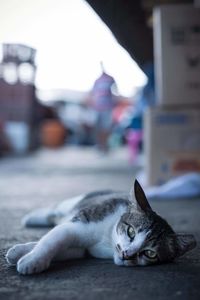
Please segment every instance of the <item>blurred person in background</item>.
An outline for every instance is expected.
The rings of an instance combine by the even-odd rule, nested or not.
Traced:
[[[129,117],[127,120],[126,124],[124,124],[127,131],[126,139],[127,139],[128,146],[130,153],[130,163],[134,163],[137,156],[141,151],[143,147],[143,116],[146,109],[155,105],[155,87],[154,68],[153,64],[151,62],[145,66],[144,70],[147,77],[147,82],[144,86],[139,92],[136,98],[136,102],[134,106],[130,112]]]
[[[103,153],[108,152],[109,148],[108,140],[112,129],[112,112],[114,107],[116,103],[116,99],[112,92],[114,87],[116,90],[116,84],[114,78],[106,73],[103,66],[103,63],[101,62],[102,73],[99,78],[97,78],[94,84],[91,95],[92,97],[92,106],[96,112],[96,143],[99,151]]]

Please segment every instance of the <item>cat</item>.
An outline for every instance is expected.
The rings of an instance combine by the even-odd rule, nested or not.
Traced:
[[[81,258],[88,254],[96,258],[113,259],[115,264],[121,266],[143,266],[170,262],[196,246],[196,242],[194,236],[190,234],[177,234],[165,220],[153,211],[139,182],[136,179],[130,194],[121,192],[105,191],[91,193],[64,201],[54,209],[40,210],[34,211],[26,216],[23,220],[24,226],[56,226],[37,242],[32,242],[24,244],[18,244],[9,249],[6,256],[7,262],[11,265],[17,265],[17,271],[21,274],[29,274],[38,273],[48,269],[52,261],[60,261]]]

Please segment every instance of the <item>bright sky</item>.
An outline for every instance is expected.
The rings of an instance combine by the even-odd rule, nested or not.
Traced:
[[[0,0],[0,42],[15,42],[29,45],[37,49],[37,71],[36,84],[38,88],[44,89],[59,88],[86,91],[90,89],[94,81],[100,73],[100,67],[99,62],[103,61],[106,71],[114,77],[117,83],[119,92],[125,96],[131,96],[137,86],[141,86],[145,83],[146,77],[129,55],[116,41],[111,32],[96,14],[84,0]]]

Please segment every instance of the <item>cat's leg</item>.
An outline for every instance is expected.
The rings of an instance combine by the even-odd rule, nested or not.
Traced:
[[[81,196],[71,198],[66,200],[62,202],[58,205],[56,207],[48,208],[37,209],[27,214],[22,220],[22,224],[27,227],[46,227],[53,226],[57,225],[57,221],[64,216],[68,215],[75,205],[84,198],[84,195],[79,195]]]
[[[33,249],[37,243],[38,242],[28,242],[30,243],[21,244],[17,244],[11,248],[7,251],[6,258],[7,262],[11,265],[16,265],[19,259],[26,254],[33,250]]]
[[[60,253],[64,252],[64,249],[74,248],[86,248],[87,246],[88,240],[90,236],[86,230],[86,225],[83,226],[79,223],[73,223],[69,222],[71,223],[67,223],[59,225],[54,228],[43,237],[35,246],[32,251],[25,255],[18,261],[17,265],[17,269],[19,273],[24,274],[31,274],[41,272],[49,267],[50,264],[54,259],[59,258]]]
[[[31,212],[24,216],[22,220],[22,225],[28,227],[47,227],[54,226],[55,224],[55,219],[56,215],[54,210],[53,209],[45,208],[41,208],[43,209],[38,209]]]
[[[6,259],[10,266],[11,265],[16,265],[19,259],[28,253],[32,251],[35,246],[36,246],[37,242],[28,242],[30,243],[21,244],[17,244],[8,250],[8,251],[6,255]],[[73,259],[83,258],[85,255],[85,249],[83,248],[72,248],[66,249],[61,247],[59,250],[59,251],[53,259],[53,261],[61,261]]]

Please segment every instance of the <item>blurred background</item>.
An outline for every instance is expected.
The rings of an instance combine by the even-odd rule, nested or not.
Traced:
[[[53,160],[57,162],[56,169],[66,160],[66,169],[70,163],[80,165],[85,161],[85,165],[107,166],[111,164],[125,167],[140,178],[144,185],[160,185],[172,177],[192,171],[200,172],[200,51],[200,24],[199,1],[129,1],[125,1],[43,0],[28,1],[3,0],[0,3],[0,122],[0,169],[4,160],[8,165],[14,161],[23,164],[28,158],[29,164],[37,158],[40,166],[43,159],[48,157],[49,164]]]
[[[200,200],[200,0],[20,0],[0,0],[0,221],[0,299],[9,299],[42,299],[156,299],[190,299],[200,299],[199,284],[200,246],[199,220]],[[19,222],[25,214],[36,208],[54,206],[64,199],[96,190],[109,189],[129,191],[136,177],[141,183],[153,208],[166,219],[175,231],[195,234],[199,246],[172,264],[146,268],[118,268],[110,261],[88,260],[69,262],[56,265],[43,274],[26,278],[19,276],[14,268],[7,265],[4,255],[13,244],[38,240],[48,229],[24,228]]]

